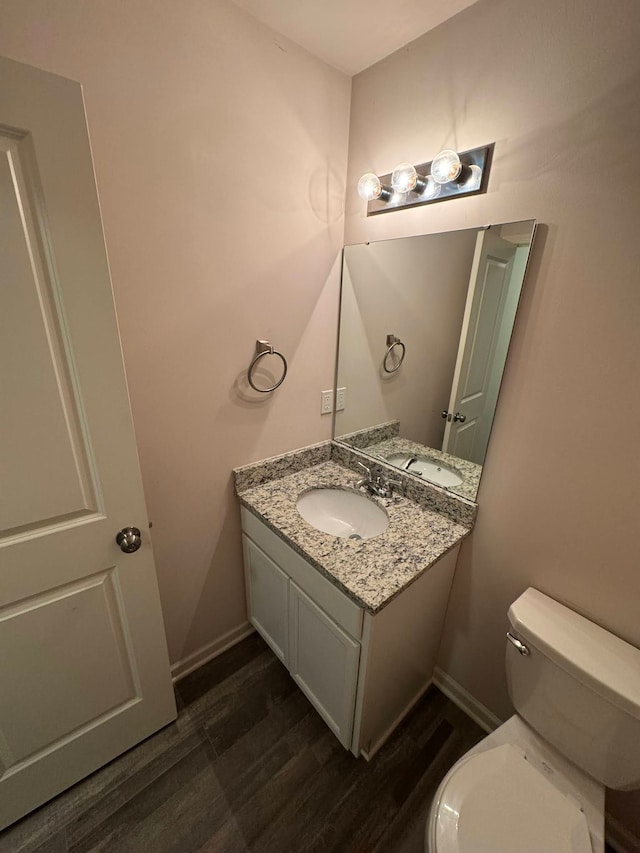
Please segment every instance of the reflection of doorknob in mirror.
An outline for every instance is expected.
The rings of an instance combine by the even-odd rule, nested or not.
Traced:
[[[414,456],[440,459],[439,454],[447,454],[445,461],[464,472],[463,483],[445,487],[465,498],[475,500],[509,342],[535,225],[529,220],[438,234],[428,234],[346,246],[344,250],[340,318],[340,341],[337,370],[338,387],[350,387],[350,409],[336,413],[333,437],[373,458],[403,449]],[[398,372],[387,374],[382,363],[388,349],[400,337],[407,347],[407,357]],[[403,348],[397,344],[385,361],[388,371],[397,366]],[[483,379],[467,402],[469,376]],[[464,422],[454,419],[455,414],[467,416]],[[395,201],[379,207],[393,208]],[[391,445],[396,440],[410,444]]]
[[[458,412],[454,415],[453,420],[454,422],[458,422],[463,423],[466,421],[466,415],[461,414]]]

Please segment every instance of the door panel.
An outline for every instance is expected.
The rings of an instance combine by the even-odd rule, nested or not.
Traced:
[[[0,57],[0,499],[0,829],[85,776],[175,718],[176,714],[150,539],[80,86],[76,83]],[[114,542],[117,531],[130,524],[142,529],[142,548],[126,556]]]
[[[28,138],[12,136],[0,130],[0,232],[3,282],[0,291],[0,362],[2,399],[10,402],[3,410],[2,440],[0,444],[0,538],[13,535],[25,527],[32,530],[43,523],[82,516],[99,508],[88,460],[91,455],[81,433],[76,391],[71,381],[74,372],[68,351],[64,350],[60,298],[54,299],[54,271],[48,263],[43,247],[48,244],[47,235],[40,232],[31,213],[32,201],[37,195],[33,173],[29,175]]]
[[[248,599],[248,611],[250,621],[284,664],[288,666],[288,601],[289,577],[243,533],[244,558]]]
[[[484,462],[495,405],[492,378],[496,368],[496,354],[500,338],[501,324],[508,293],[515,254],[515,247],[489,230],[479,233],[469,290],[448,411],[463,416],[463,421],[449,421],[445,428],[443,450],[456,456],[480,464]]]
[[[12,650],[12,655],[0,658],[0,682],[3,686],[0,702],[0,729],[3,735],[0,755],[6,770],[28,760],[36,760],[40,751],[55,748],[65,738],[87,725],[94,725],[103,714],[140,699],[136,665],[127,642],[128,625],[117,592],[117,576],[113,570],[63,586],[0,610],[0,647]],[[85,639],[89,633],[93,642],[86,644]],[[80,694],[75,687],[80,684],[84,687]],[[73,694],[74,702],[67,701]]]
[[[346,749],[351,747],[359,666],[360,644],[354,641],[301,590],[291,580],[290,587],[289,671],[294,679]]]

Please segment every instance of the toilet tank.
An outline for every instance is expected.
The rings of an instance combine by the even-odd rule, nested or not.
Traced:
[[[511,605],[508,614],[512,634],[528,648],[529,655],[521,654],[512,642],[507,642],[506,667],[509,691],[514,706],[521,717],[546,740],[591,776],[610,788],[628,790],[640,787],[640,651],[592,622],[533,588],[529,588]]]

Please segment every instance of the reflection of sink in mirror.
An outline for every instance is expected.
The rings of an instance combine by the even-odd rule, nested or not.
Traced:
[[[421,476],[438,485],[449,487],[460,485],[463,481],[462,477],[452,469],[446,466],[422,457],[418,457],[405,453],[393,453],[386,457],[386,460],[392,464],[402,469]]]
[[[348,389],[348,403],[336,410],[333,437],[339,441],[394,420],[402,425],[397,437],[448,456],[463,477],[459,486],[432,481],[474,501],[485,456],[536,222],[530,220],[435,234],[418,235],[344,246],[337,372],[337,386]],[[389,373],[389,335],[401,340],[402,365]],[[477,478],[471,480],[464,462],[476,466]],[[378,448],[358,446],[366,454],[379,452]],[[440,462],[428,452],[423,458]]]
[[[389,525],[389,519],[384,509],[365,495],[355,492],[333,488],[315,488],[301,494],[298,499],[296,505],[301,516],[311,525],[317,529],[335,536],[353,539],[367,539],[383,533]]]

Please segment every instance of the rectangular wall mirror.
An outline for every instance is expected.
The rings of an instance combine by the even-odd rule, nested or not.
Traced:
[[[535,230],[534,219],[459,231],[402,238],[345,246],[343,260],[336,394],[337,409],[334,419],[334,438],[355,448],[469,499],[475,500],[486,452],[515,317]]]

